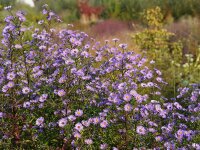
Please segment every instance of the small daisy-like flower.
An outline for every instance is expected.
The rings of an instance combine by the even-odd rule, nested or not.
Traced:
[[[154,83],[152,82],[148,82],[147,85],[149,87],[153,87],[154,85]]]
[[[73,45],[77,40],[76,38],[72,37],[71,36],[70,41]]]
[[[9,81],[7,85],[9,88],[15,87],[13,86],[15,85],[14,82],[10,81]]]
[[[65,77],[61,77],[58,82],[60,83],[64,83],[66,80],[66,78]]]
[[[23,47],[19,44],[16,44],[15,47],[17,49],[21,49]]]
[[[96,117],[94,118],[93,119],[93,124],[95,124],[95,125],[99,123],[100,121],[101,120],[97,117]]]
[[[77,123],[75,126],[75,129],[79,131],[79,132],[83,130],[83,125],[81,123]]]
[[[103,120],[100,124],[100,125],[102,128],[106,128],[108,125],[108,124],[107,120]]]
[[[76,109],[75,116],[82,116],[83,114],[83,110],[79,109],[77,111]]]
[[[3,112],[0,112],[0,118],[3,118]]]
[[[45,50],[46,48],[46,46],[44,45],[42,45],[38,48],[41,50]]]
[[[78,132],[74,132],[74,134],[73,134],[75,138],[81,138],[81,134]]]
[[[11,6],[8,6],[4,7],[4,10],[9,10],[13,7]]]
[[[7,79],[9,80],[13,80],[16,76],[17,75],[13,72],[11,72],[7,74]]]
[[[66,126],[67,122],[67,119],[65,118],[63,118],[59,120],[58,123],[59,127],[63,127],[62,128]]]
[[[112,41],[117,42],[120,40],[118,38],[114,38],[113,40],[112,38]]]
[[[124,82],[125,83],[121,83],[118,85],[118,89],[121,90],[125,89],[125,88],[127,84]]]
[[[22,90],[23,95],[24,94],[28,94],[30,92],[30,88],[28,87],[24,87]]]
[[[126,44],[119,44],[119,47],[123,49],[126,49],[128,45]]]
[[[124,100],[128,102],[131,100],[132,96],[129,94],[125,94],[123,97]]]
[[[141,83],[141,87],[147,87],[147,84],[143,83]]]
[[[128,112],[129,112],[133,109],[131,105],[130,104],[126,104],[124,107],[124,110]]]
[[[39,126],[43,126],[44,121],[44,117],[41,117],[36,120],[36,125]]]
[[[154,64],[155,62],[156,61],[152,60],[151,59],[150,64]]]
[[[157,142],[161,142],[163,138],[161,137],[163,136],[156,136],[155,138]]]
[[[60,90],[58,90],[58,96],[62,97],[67,93],[62,89]]]
[[[136,132],[141,135],[145,135],[146,133],[146,131],[144,127],[142,126],[137,126]]]
[[[77,49],[72,49],[71,51],[71,55],[74,56],[76,56],[78,54],[79,50]]]
[[[157,131],[153,128],[149,128],[148,131],[152,133],[155,133]]]
[[[76,117],[73,115],[69,115],[71,116],[68,116],[68,118],[71,122],[72,121],[76,120]]]
[[[6,85],[5,84],[2,88],[2,92],[6,93],[8,91],[9,87]]]
[[[108,148],[108,144],[104,143],[105,144],[101,144],[100,147],[101,150],[104,150]]]
[[[130,91],[130,94],[134,96],[138,94],[134,89]]]
[[[31,104],[30,102],[24,102],[23,105],[24,108],[29,108]]]
[[[41,21],[38,21],[39,26],[40,25],[44,23],[44,20],[39,20]]]
[[[90,47],[89,43],[88,45],[87,43],[84,47],[85,49],[89,49]]]
[[[90,125],[90,121],[86,121],[82,120],[81,122],[84,126],[89,127]]]
[[[47,101],[46,100],[48,96],[48,94],[42,94],[39,99],[40,103],[41,102]]]
[[[85,139],[85,143],[88,145],[94,144],[93,143],[92,139]]]
[[[126,64],[125,68],[128,69],[132,69],[134,67],[130,64]]]

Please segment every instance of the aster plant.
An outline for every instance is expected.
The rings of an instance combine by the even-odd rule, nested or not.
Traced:
[[[194,135],[198,134],[199,89],[197,87],[190,92],[181,90],[181,94],[175,99],[168,99],[162,96],[162,89],[168,85],[162,77],[162,73],[158,69],[154,67],[154,61],[150,61],[142,54],[136,54],[132,51],[129,51],[126,44],[120,44],[118,39],[113,39],[113,41],[106,41],[103,46],[83,32],[71,30],[70,28],[58,30],[52,27],[53,23],[62,22],[57,15],[48,9],[47,5],[44,5],[42,12],[46,19],[38,21],[39,28],[25,27],[25,12],[19,11],[15,15],[10,11],[11,7],[5,7],[11,15],[5,18],[6,24],[2,33],[2,41],[0,53],[0,94],[1,98],[0,107],[0,147],[6,149],[98,149],[111,149],[115,150],[120,149],[147,148],[162,149],[163,147],[172,148],[199,149],[198,138]],[[182,98],[187,94],[188,98]],[[191,121],[193,125],[187,122]]]

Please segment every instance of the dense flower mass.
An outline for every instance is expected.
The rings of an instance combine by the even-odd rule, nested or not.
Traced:
[[[18,148],[32,149],[47,146],[51,149],[59,148],[66,149],[127,149],[141,148],[168,149],[199,149],[199,144],[194,142],[198,134],[199,116],[200,104],[199,106],[200,92],[199,85],[195,84],[190,87],[179,89],[179,95],[175,98],[165,98],[162,94],[162,90],[167,84],[162,77],[162,73],[142,54],[136,54],[132,51],[129,51],[127,44],[119,43],[118,39],[109,42],[107,41],[103,46],[98,42],[89,38],[87,34],[69,29],[58,30],[45,26],[54,21],[60,22],[60,20],[45,4],[43,12],[47,19],[39,21],[40,28],[32,28],[26,27],[24,23],[26,20],[24,12],[17,12],[15,16],[9,16],[5,18],[6,25],[2,33],[2,43],[0,51],[0,92],[1,96],[0,109],[0,142],[2,147],[11,148],[7,145],[12,145]],[[27,38],[25,33],[32,35]],[[5,8],[10,11],[9,7]]]

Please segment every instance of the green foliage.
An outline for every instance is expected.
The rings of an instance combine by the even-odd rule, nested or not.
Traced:
[[[172,14],[175,19],[179,19],[181,17],[185,15],[198,15],[199,12],[200,2],[199,0],[184,0],[186,1],[179,0],[173,1],[175,0],[150,0],[152,1],[146,0],[90,0],[91,4],[94,5],[102,5],[106,8],[104,12],[103,17],[107,18],[111,17],[118,18],[125,20],[140,19],[140,14],[146,9],[153,8],[157,6],[161,8],[164,12],[165,16],[168,13],[172,13]]]
[[[179,86],[183,84],[186,85],[190,83],[198,83],[200,80],[200,74],[199,76],[200,68],[200,52],[198,49],[196,57],[191,54],[183,54],[183,46],[182,41],[175,41],[175,42],[171,40],[175,35],[174,34],[169,32],[165,29],[163,28],[163,24],[162,20],[163,16],[160,8],[156,7],[155,9],[149,9],[144,12],[143,15],[144,22],[146,23],[147,27],[145,30],[135,34],[133,38],[135,42],[143,52],[147,53],[148,57],[151,59],[156,61],[155,66],[160,69],[163,73],[167,82],[171,85],[171,87],[167,93],[169,93],[173,92],[175,96],[175,89]]]
[[[0,11],[4,9],[3,8],[6,6],[13,5],[15,4],[15,0],[0,0]]]
[[[15,2],[15,0],[0,0],[0,5],[4,6],[13,5]]]

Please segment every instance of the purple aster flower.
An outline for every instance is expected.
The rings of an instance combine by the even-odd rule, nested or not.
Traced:
[[[108,148],[108,144],[104,143],[105,144],[101,144],[100,147],[101,150],[104,150]]]
[[[135,97],[138,93],[134,90],[136,89],[134,89],[130,91],[130,94]]]
[[[196,149],[197,150],[199,150],[200,148],[200,144],[194,143],[192,143],[192,147]]]
[[[127,48],[127,44],[119,44],[119,47],[123,49],[126,49]]]
[[[121,90],[122,90],[126,87],[127,83],[123,82],[125,83],[121,83],[118,85],[118,89]]]
[[[73,56],[77,56],[79,51],[78,49],[72,49],[71,52],[72,57]]]
[[[146,133],[146,129],[142,126],[137,126],[136,132],[141,135],[145,135]]]
[[[15,85],[13,81],[9,81],[7,84],[8,88],[11,88],[15,86],[13,85]]]
[[[58,96],[62,97],[67,93],[62,89],[60,91],[59,89],[57,93],[58,95]]]
[[[153,128],[149,128],[148,131],[152,133],[155,133],[157,131]]]
[[[24,15],[24,12],[20,11],[19,11],[15,13],[17,14],[16,15],[21,22],[24,22],[26,19]]]
[[[64,83],[66,81],[66,77],[62,76],[64,77],[59,78],[59,82],[58,80],[59,83]]]
[[[75,116],[82,116],[83,114],[83,110],[79,109],[75,111]]]
[[[148,82],[147,85],[149,87],[153,87],[154,85],[154,83],[152,82]]]
[[[92,139],[85,139],[85,143],[88,145],[94,144],[93,143]]]
[[[127,104],[124,106],[124,110],[128,112],[129,112],[133,109],[131,104]]]
[[[131,100],[132,96],[129,94],[125,94],[123,97],[124,100],[128,102]]]
[[[5,9],[3,10],[11,10],[12,6],[7,6],[3,8]]]
[[[3,112],[0,112],[0,118],[3,118]]]
[[[117,42],[120,40],[118,38],[114,38],[113,40],[112,38],[112,41]]]
[[[7,79],[9,80],[13,80],[16,76],[17,75],[13,72],[11,72],[7,74]]]
[[[24,87],[22,90],[23,95],[24,94],[27,94],[31,92],[29,91],[31,91],[29,87]]]
[[[65,118],[63,118],[59,120],[58,123],[59,127],[63,128],[64,127],[65,127],[67,123],[67,119]]]
[[[44,23],[44,20],[39,20],[38,23],[40,25]]]
[[[181,141],[184,135],[184,130],[180,129],[176,132],[176,134],[175,135],[178,140]]]
[[[76,44],[74,43],[78,40],[76,38],[72,37],[71,39],[70,37],[70,41],[72,44]]]
[[[83,121],[81,122],[84,126],[89,127],[90,125],[90,121],[81,120]]]
[[[102,128],[106,128],[108,125],[108,121],[107,120],[103,120],[100,124],[100,125]]]
[[[21,49],[23,47],[19,44],[16,44],[15,47],[17,49]]]
[[[161,142],[163,139],[163,137],[161,136],[156,136],[155,138],[157,142]]]
[[[88,45],[87,43],[84,47],[85,49],[89,49],[90,47],[89,43]]]
[[[87,51],[83,51],[82,53],[81,51],[81,56],[85,56],[83,57],[87,58],[89,57],[89,53]]]
[[[130,64],[126,64],[125,67],[125,68],[129,70],[133,68],[134,67]]]
[[[175,148],[175,144],[174,143],[166,142],[165,141],[164,145],[166,148],[170,150],[170,149],[174,150]]]
[[[39,97],[39,101],[42,102],[46,101],[46,100],[48,96],[48,94],[43,94]]]
[[[99,55],[94,59],[98,62],[102,60],[102,56],[100,55]]]
[[[39,117],[36,121],[36,125],[39,126],[43,126],[44,122],[44,117]]]
[[[101,120],[97,117],[96,117],[94,118],[93,119],[93,124],[95,124],[95,125],[99,123],[100,121]]]
[[[73,115],[69,115],[68,118],[68,120],[72,121],[76,120],[76,117]]]
[[[74,131],[73,136],[78,139],[81,138],[81,134],[79,132],[75,132]]]
[[[24,108],[29,108],[31,104],[30,102],[24,102],[23,105]]]
[[[75,129],[80,132],[83,130],[83,125],[80,123],[78,123],[75,125]]]
[[[175,102],[174,105],[177,109],[181,110],[183,107],[177,102]]]
[[[159,82],[162,82],[163,81],[162,78],[158,77],[155,79]]]

